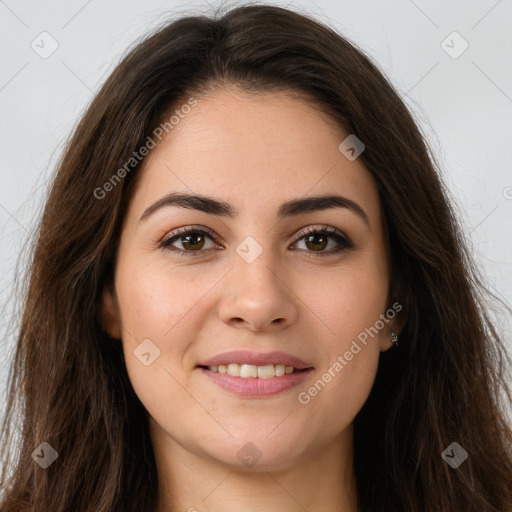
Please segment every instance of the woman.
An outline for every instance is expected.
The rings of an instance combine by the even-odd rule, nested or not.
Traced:
[[[503,407],[512,400],[506,380],[509,361],[503,343],[486,314],[483,291],[427,147],[404,104],[377,68],[346,39],[310,18],[282,8],[260,5],[235,8],[219,18],[185,17],[169,23],[132,49],[110,76],[79,123],[58,166],[39,229],[13,368],[7,419],[20,411],[24,427],[15,439],[12,422],[4,425],[3,511],[211,511],[250,510],[394,512],[401,511],[512,511],[512,433]],[[12,458],[13,442],[19,442],[19,459]]]

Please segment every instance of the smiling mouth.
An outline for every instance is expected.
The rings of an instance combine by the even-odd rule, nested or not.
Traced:
[[[256,365],[232,363],[231,364],[214,366],[199,366],[197,367],[217,373],[226,374],[233,377],[248,378],[254,378],[267,379],[277,377],[277,378],[296,373],[307,371],[312,368],[298,369],[292,366],[278,365],[269,364],[260,366]]]

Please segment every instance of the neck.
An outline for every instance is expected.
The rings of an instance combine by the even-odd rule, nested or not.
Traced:
[[[351,425],[326,447],[311,447],[311,453],[304,455],[301,460],[273,471],[258,470],[258,465],[244,470],[190,452],[167,435],[151,418],[150,429],[157,466],[159,485],[158,503],[155,512],[181,511],[186,512],[227,512],[243,510],[247,512],[261,512],[271,510],[279,510],[283,512],[359,512],[353,465],[353,430]]]

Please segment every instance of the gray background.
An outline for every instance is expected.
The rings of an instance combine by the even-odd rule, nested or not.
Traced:
[[[510,150],[512,135],[512,0],[451,1],[391,0],[318,1],[272,2],[277,5],[303,9],[339,30],[368,54],[388,76],[414,114],[442,168],[478,265],[482,268],[489,288],[510,305],[512,301],[512,237],[510,226],[512,215],[512,179]],[[21,255],[24,243],[34,237],[33,226],[40,213],[46,184],[66,138],[93,95],[131,43],[172,13],[212,13],[214,9],[204,2],[184,3],[157,1],[110,0],[38,1],[0,0],[1,63],[0,68],[0,182],[0,297],[1,309],[0,409],[5,399],[5,381],[13,352],[14,332],[6,330],[14,307],[13,284],[15,276],[23,273],[26,262]],[[39,36],[46,30],[58,44],[57,50],[45,60],[30,45],[49,50],[52,41],[48,36]],[[510,318],[500,314],[497,318],[499,328],[506,336],[511,350]],[[456,36],[450,36],[456,30],[470,46],[459,56],[466,43]]]

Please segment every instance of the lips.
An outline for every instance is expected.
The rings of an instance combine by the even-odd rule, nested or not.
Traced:
[[[232,351],[217,355],[200,363],[197,368],[203,375],[225,390],[236,395],[248,398],[263,398],[290,390],[304,382],[315,368],[298,357],[282,352],[273,352],[262,354],[246,351]]]
[[[228,365],[232,364],[257,366],[278,365],[283,365],[286,367],[294,367],[297,371],[314,367],[298,357],[282,352],[257,353],[248,351],[240,351],[232,351],[220,354],[199,363],[197,367],[213,367],[221,365]]]
[[[212,371],[202,367],[197,368],[204,376],[224,390],[236,395],[247,398],[262,398],[278,394],[289,390],[303,383],[313,371],[312,367],[278,377],[270,378],[264,378],[254,377],[245,378],[233,376]]]

